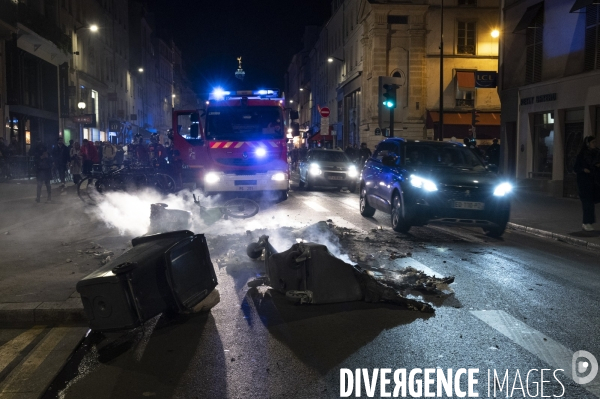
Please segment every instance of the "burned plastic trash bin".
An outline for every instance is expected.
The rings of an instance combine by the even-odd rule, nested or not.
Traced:
[[[172,231],[187,230],[191,228],[192,224],[192,213],[184,210],[168,209],[168,205],[164,203],[151,204],[150,223],[148,234],[153,234]]]
[[[267,277],[263,282],[280,292],[285,294],[288,300],[295,303],[301,303],[320,304],[363,300],[367,302],[377,302],[381,301],[400,304],[412,310],[417,310],[428,313],[434,312],[433,307],[426,303],[404,297],[398,291],[378,280],[369,271],[342,261],[330,253],[325,245],[310,243],[302,243],[294,244],[289,250],[278,253],[273,246],[269,243],[268,236],[261,236],[258,242],[250,243],[247,247],[247,253],[250,258],[257,259],[264,253],[265,265]],[[453,277],[442,279],[431,277],[432,283],[448,284],[454,281]]]
[[[85,312],[91,328],[98,331],[120,330],[134,328],[161,313],[176,313],[189,312],[209,295],[216,288],[217,280],[204,235],[185,230],[139,237],[132,239],[133,248],[84,278],[77,283],[77,290],[80,294]]]

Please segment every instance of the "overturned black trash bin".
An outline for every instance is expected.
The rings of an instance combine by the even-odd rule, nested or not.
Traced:
[[[133,248],[86,277],[76,284],[91,328],[98,331],[120,330],[133,328],[161,313],[173,313],[188,312],[210,294],[218,284],[204,235],[185,230],[133,238]]]

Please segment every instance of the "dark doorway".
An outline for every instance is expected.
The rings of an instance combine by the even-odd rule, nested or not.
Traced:
[[[578,123],[566,123],[565,125],[564,160],[564,169],[563,192],[563,197],[578,198],[577,190],[576,175],[573,169],[577,155],[580,149],[583,139],[584,122]]]

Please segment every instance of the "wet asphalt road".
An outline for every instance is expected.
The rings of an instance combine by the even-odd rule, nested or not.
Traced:
[[[168,398],[301,398],[340,397],[340,369],[390,369],[439,368],[444,369],[479,368],[477,391],[480,397],[488,397],[488,370],[494,370],[503,377],[507,370],[513,397],[533,397],[540,384],[540,369],[551,369],[544,376],[544,395],[572,398],[593,398],[600,394],[598,385],[583,387],[572,381],[571,356],[575,351],[585,350],[600,357],[599,327],[600,267],[599,253],[509,230],[502,239],[487,238],[479,229],[438,226],[414,228],[409,235],[395,234],[389,226],[389,216],[377,212],[374,218],[366,219],[358,214],[358,195],[327,190],[292,192],[288,201],[261,210],[261,223],[304,225],[330,219],[337,225],[365,232],[371,237],[361,250],[361,256],[384,256],[375,243],[390,243],[411,252],[409,261],[424,266],[426,271],[456,277],[451,295],[419,297],[435,305],[435,315],[404,310],[392,305],[359,302],[316,306],[293,306],[282,295],[265,293],[247,287],[247,282],[262,271],[262,264],[245,257],[243,250],[246,243],[237,236],[232,241],[207,234],[219,282],[221,301],[211,312],[170,321],[158,319],[129,334],[107,334],[103,342],[82,347],[45,397],[84,398],[124,398],[145,397]],[[507,385],[497,397],[506,397]],[[397,268],[404,264],[406,258],[397,260]],[[364,385],[359,396],[367,397]],[[374,397],[381,394],[379,384]]]

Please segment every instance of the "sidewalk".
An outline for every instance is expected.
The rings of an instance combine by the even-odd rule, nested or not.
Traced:
[[[517,190],[512,204],[511,221],[509,228],[526,232],[584,247],[595,250],[600,250],[600,224],[595,224],[596,231],[588,232],[582,230],[582,213],[581,202],[577,199],[557,198],[541,193],[522,190]],[[596,210],[600,223],[600,214]]]
[[[109,251],[120,254],[128,245],[130,241],[87,215],[82,202],[77,196],[73,183],[67,183],[66,190],[61,192],[59,184],[52,184],[52,202],[46,203],[46,190],[43,186],[41,203],[35,203],[36,189],[35,180],[11,181],[0,183],[0,245],[2,249],[0,259],[0,324],[34,324],[72,323],[86,325],[86,320],[80,299],[75,289],[76,282],[101,266],[106,256],[98,256]]]

